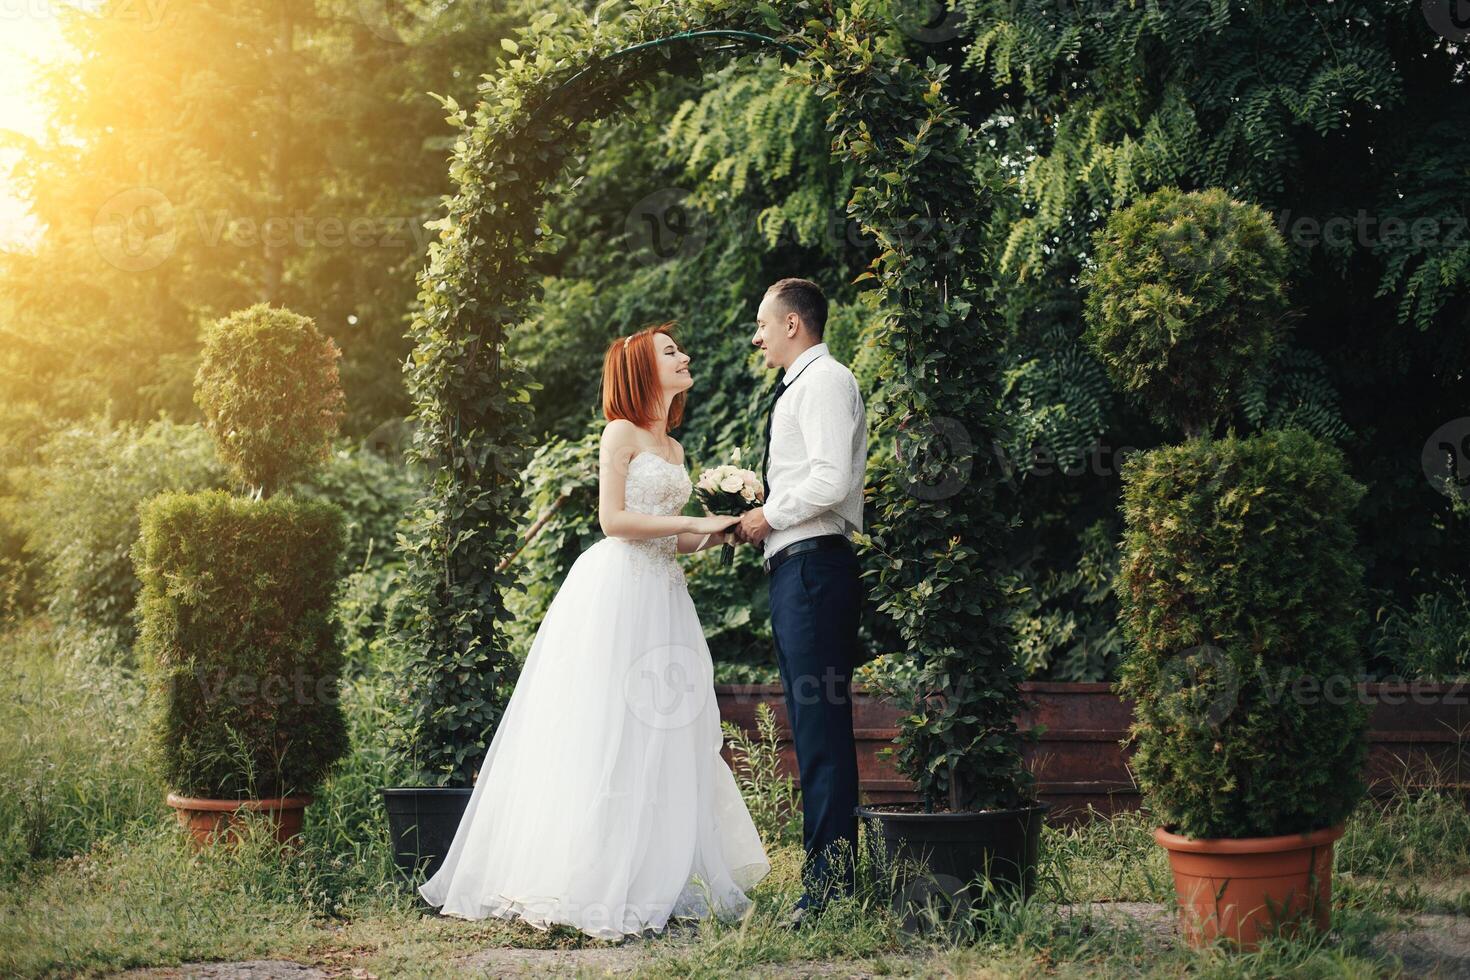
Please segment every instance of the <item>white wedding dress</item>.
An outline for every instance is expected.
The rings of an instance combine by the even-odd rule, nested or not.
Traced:
[[[560,922],[602,940],[664,928],[668,918],[739,917],[752,903],[746,894],[771,868],[730,768],[719,754],[722,740],[709,651],[676,556],[676,536],[638,541],[605,537],[578,557],[545,615],[477,776],[473,791],[445,861],[418,891],[444,914],[468,919],[519,918],[542,930]],[[630,461],[625,507],[639,513],[671,515],[681,512],[693,489],[685,468],[647,450]]]

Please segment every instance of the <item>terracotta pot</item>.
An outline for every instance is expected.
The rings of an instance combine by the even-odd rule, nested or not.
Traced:
[[[192,843],[198,848],[219,842],[234,844],[240,840],[241,811],[265,811],[274,825],[276,839],[284,845],[300,834],[305,808],[313,799],[310,795],[252,800],[230,800],[183,797],[171,792],[167,796],[167,804],[174,808],[180,825],[189,832]]]
[[[1223,935],[1244,950],[1256,950],[1261,938],[1279,930],[1282,935],[1295,935],[1302,921],[1310,922],[1320,933],[1330,929],[1332,843],[1345,832],[1342,824],[1312,832],[1268,837],[1196,839],[1174,834],[1161,827],[1154,831],[1155,840],[1168,851],[1176,885],[1181,930],[1192,947],[1207,946]]]

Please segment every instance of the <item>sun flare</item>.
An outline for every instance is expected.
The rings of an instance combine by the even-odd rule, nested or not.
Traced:
[[[38,68],[62,58],[69,49],[59,28],[59,4],[53,0],[0,0],[0,132],[15,133],[28,138],[40,138],[45,127],[47,108],[41,100],[36,84]],[[13,145],[0,148],[0,248],[9,248],[33,242],[39,231],[22,189],[13,185],[10,179],[10,168],[19,152]]]

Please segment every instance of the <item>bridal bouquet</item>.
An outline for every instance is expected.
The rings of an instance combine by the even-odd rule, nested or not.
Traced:
[[[733,462],[702,470],[696,483],[696,496],[710,514],[744,514],[760,505],[763,497],[763,486],[760,477],[752,471],[739,467],[741,452],[737,448],[732,455]],[[721,563],[727,566],[733,563],[734,548],[727,539],[722,550]]]

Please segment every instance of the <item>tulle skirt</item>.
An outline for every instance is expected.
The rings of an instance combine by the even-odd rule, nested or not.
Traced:
[[[677,562],[659,552],[657,544],[608,538],[590,547],[574,563],[538,630],[522,672],[479,770],[469,803],[442,867],[418,891],[444,914],[469,919],[518,918],[542,930],[560,922],[602,940],[663,929],[670,918],[738,917],[751,905],[747,893],[771,868],[731,770],[719,754],[722,742],[708,647]]]

